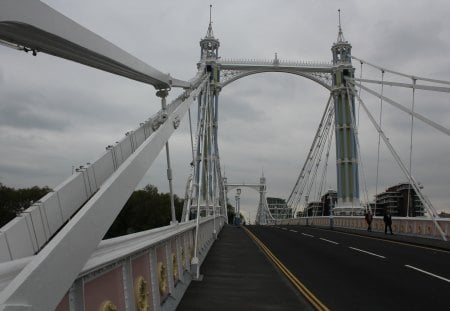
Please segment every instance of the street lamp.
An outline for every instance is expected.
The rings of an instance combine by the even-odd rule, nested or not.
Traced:
[[[235,198],[236,202],[235,213],[235,225],[240,225],[240,198],[241,190],[239,187],[236,191],[236,195]]]

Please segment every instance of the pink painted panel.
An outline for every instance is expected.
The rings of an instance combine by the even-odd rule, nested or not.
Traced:
[[[137,282],[140,277],[143,277],[147,285],[148,301],[148,305],[149,309],[147,310],[152,310],[153,304],[150,302],[152,301],[151,282],[150,261],[148,253],[143,255],[132,260],[132,266],[133,288],[133,292],[136,296],[137,290]],[[137,310],[140,309],[136,307]]]
[[[175,285],[176,285],[180,278],[180,271],[178,271],[178,262],[179,260],[177,252],[177,248],[179,237],[176,237],[175,239],[171,241],[171,254],[170,256],[173,266],[172,268],[174,272],[173,279]],[[173,256],[176,256],[176,258],[171,257]],[[182,245],[181,241],[180,244],[181,245]]]
[[[168,268],[167,263],[166,250],[165,245],[162,245],[156,248],[157,266],[157,279],[159,288],[160,296],[160,301],[162,302],[167,298],[169,294],[168,275]]]
[[[104,302],[110,300],[117,308],[117,310],[125,310],[125,305],[123,287],[122,269],[120,266],[101,275],[96,278],[86,282],[84,285],[85,305],[85,311],[98,311]]]
[[[69,294],[67,293],[60,302],[55,310],[56,311],[70,311],[69,298]]]

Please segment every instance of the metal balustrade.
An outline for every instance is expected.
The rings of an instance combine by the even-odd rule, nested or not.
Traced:
[[[0,229],[0,263],[36,254],[81,207],[98,191],[101,186],[118,168],[124,162],[129,158],[132,153],[164,123],[166,117],[158,112],[133,131],[127,132],[123,138],[114,145],[107,146],[105,151],[95,162],[80,167],[75,173],[49,193]],[[167,108],[167,113],[171,114],[183,101],[189,97],[191,89],[180,94]],[[192,85],[198,86],[204,78],[198,74]]]
[[[353,229],[358,230],[367,230],[367,224],[364,217],[358,216],[319,216],[315,217],[305,217],[289,219],[277,220],[275,224],[278,225],[301,225],[305,226],[309,225],[321,227]],[[421,217],[411,217],[407,218],[403,217],[392,217],[392,228],[394,233],[408,235],[418,236],[428,238],[441,238],[441,234],[437,229],[432,219]],[[384,232],[384,223],[382,217],[377,216],[373,218],[372,227],[372,231],[379,232]],[[448,239],[450,236],[450,219],[446,218],[439,218],[437,221]]]
[[[116,306],[118,310],[141,310],[139,306],[147,305],[153,310],[171,310],[175,309],[192,279],[190,271],[194,250],[196,224],[193,220],[188,222],[172,225],[102,241],[84,267],[70,289],[59,304],[56,310],[83,310],[93,309],[97,310],[107,303]],[[200,218],[198,248],[198,256],[200,265],[204,260],[215,239],[214,228],[219,233],[226,221],[224,217],[211,217]],[[0,291],[8,284],[8,280],[14,277],[32,260],[32,256],[0,265]]]

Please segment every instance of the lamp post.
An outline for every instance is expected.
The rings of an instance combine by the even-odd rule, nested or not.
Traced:
[[[236,202],[235,213],[235,225],[239,226],[240,224],[240,198],[241,190],[239,187],[236,191],[236,195],[235,198]]]

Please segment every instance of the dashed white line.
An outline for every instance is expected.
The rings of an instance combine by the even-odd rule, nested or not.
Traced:
[[[294,230],[290,229],[292,230],[288,230],[292,232],[298,233],[298,231]]]
[[[380,255],[367,251],[352,247],[348,247],[351,249],[361,252],[374,256],[385,259],[387,257]]]
[[[336,245],[340,243],[333,241],[327,239],[321,238],[319,239],[322,240]]]
[[[310,237],[314,237],[315,236],[305,233],[301,233],[302,235]]]
[[[444,277],[434,274],[418,268],[413,266],[407,265],[404,266],[407,267],[423,273],[434,277],[450,283],[450,279],[448,279]]]

